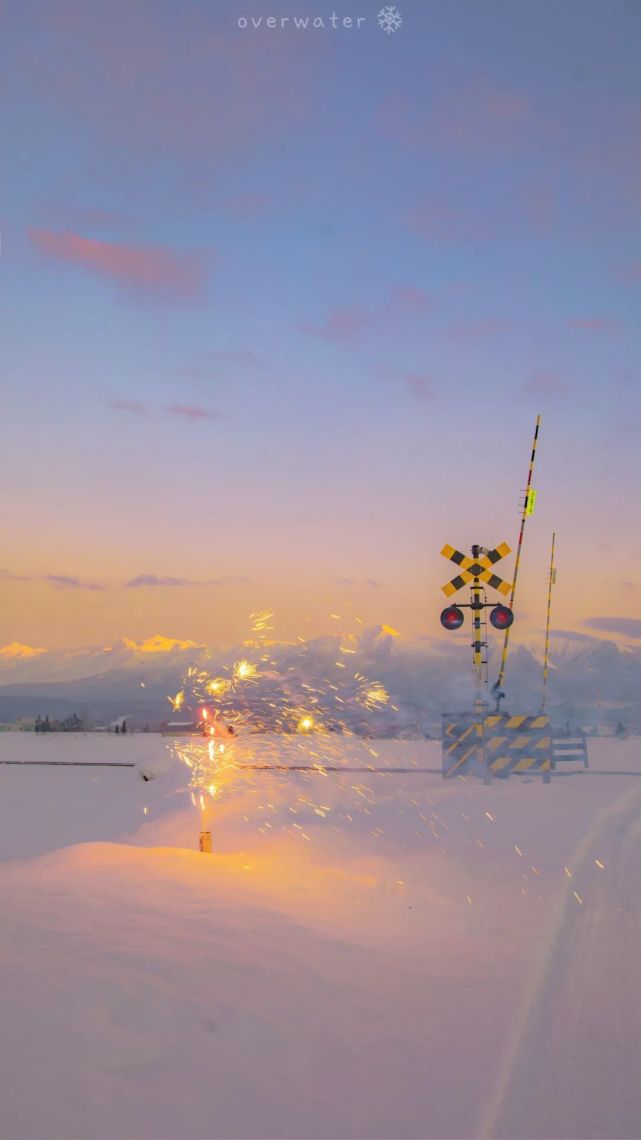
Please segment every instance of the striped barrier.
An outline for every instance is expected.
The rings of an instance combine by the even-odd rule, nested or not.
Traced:
[[[485,761],[483,743],[483,714],[465,713],[443,717],[442,744],[443,777],[448,778],[471,773],[482,775],[486,783],[490,778]]]
[[[549,717],[542,714],[536,715],[484,714],[465,713],[445,715],[443,719],[442,756],[442,773],[444,778],[479,773],[487,784],[492,775],[506,777],[513,773],[542,773],[544,782],[549,782],[552,763]]]
[[[493,774],[502,775],[511,773],[538,772],[543,773],[544,782],[549,782],[552,763],[551,758],[551,737],[549,719],[546,715],[510,715],[505,713],[486,716],[484,724],[484,742],[487,764]]]

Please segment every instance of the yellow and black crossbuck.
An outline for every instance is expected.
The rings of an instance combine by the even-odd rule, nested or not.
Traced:
[[[504,595],[508,595],[511,590],[511,585],[502,580],[499,576],[493,573],[491,567],[497,562],[510,553],[511,549],[507,543],[502,543],[496,548],[476,558],[471,558],[447,544],[440,553],[461,567],[461,573],[441,588],[448,597],[476,578],[480,579]]]

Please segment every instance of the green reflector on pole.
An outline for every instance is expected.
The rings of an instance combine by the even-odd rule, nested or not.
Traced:
[[[526,499],[525,510],[526,516],[530,516],[534,513],[535,505],[536,505],[537,491],[531,488],[527,493]]]

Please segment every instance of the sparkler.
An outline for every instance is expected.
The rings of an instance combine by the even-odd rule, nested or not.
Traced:
[[[180,691],[181,706],[192,710],[201,722],[202,737],[172,741],[172,748],[188,770],[191,798],[199,818],[199,849],[208,853],[216,843],[210,820],[223,799],[235,798],[237,820],[265,839],[281,829],[306,852],[319,834],[319,826],[345,824],[364,832],[378,845],[384,845],[398,827],[403,834],[434,845],[434,851],[448,858],[451,841],[447,823],[419,783],[416,796],[399,798],[396,780],[381,793],[378,772],[424,770],[413,759],[402,769],[380,767],[380,755],[358,725],[354,726],[354,709],[361,709],[365,718],[394,707],[384,683],[367,675],[362,655],[368,652],[348,629],[325,646],[299,639],[277,650],[267,641],[273,627],[270,610],[254,620],[251,643],[245,642],[244,656],[213,661],[211,670],[193,666],[187,670]],[[466,840],[483,859],[487,844],[471,830],[478,825],[465,811],[463,817],[471,834]],[[485,811],[486,826],[493,826],[495,815]],[[515,855],[523,856],[521,849],[514,844]],[[398,746],[411,748],[407,741]]]
[[[338,652],[329,650],[325,665],[313,653],[313,645],[299,637],[291,647],[275,656],[269,636],[273,629],[274,611],[267,610],[251,615],[251,638],[246,641],[247,656],[217,666],[213,672],[192,665],[186,672],[179,692],[169,699],[173,710],[194,709],[204,740],[175,741],[171,747],[188,768],[192,800],[201,812],[201,833],[205,833],[205,810],[220,790],[253,779],[252,771],[280,766],[267,763],[254,765],[250,737],[261,734],[261,756],[279,760],[278,736],[316,738],[320,745],[304,745],[308,764],[292,766],[321,773],[344,768],[343,740],[355,734],[348,721],[356,708],[373,714],[390,705],[390,697],[384,685],[356,668],[360,646],[355,634],[348,631],[339,636]],[[330,807],[300,797],[300,802],[325,819]],[[239,763],[238,735],[242,740],[242,764]],[[398,635],[388,627],[384,627],[387,634]]]

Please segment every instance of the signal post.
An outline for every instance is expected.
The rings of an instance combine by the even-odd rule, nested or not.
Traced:
[[[443,776],[448,777],[472,769],[481,775],[485,783],[489,783],[491,774],[487,761],[484,743],[484,728],[489,706],[484,696],[484,689],[487,684],[487,645],[485,611],[491,606],[490,622],[497,629],[506,630],[513,622],[513,613],[507,606],[487,600],[483,582],[504,595],[509,595],[511,587],[493,571],[493,566],[510,552],[509,544],[503,543],[492,550],[476,544],[471,547],[471,558],[447,544],[440,553],[460,567],[461,572],[441,588],[448,597],[470,583],[470,602],[447,606],[442,612],[440,620],[445,629],[455,630],[461,627],[464,621],[463,608],[470,608],[472,617],[473,639],[471,644],[475,684],[475,696],[472,714],[459,714],[454,718],[445,714],[443,726]]]
[[[552,751],[549,720],[542,709],[535,715],[489,712],[489,703],[484,697],[484,689],[487,685],[487,640],[485,634],[485,610],[491,607],[490,622],[496,630],[508,632],[515,618],[511,606],[486,600],[484,582],[506,597],[513,588],[493,571],[492,567],[510,552],[509,544],[503,543],[492,551],[474,544],[470,558],[448,545],[440,552],[460,567],[462,572],[441,588],[448,597],[467,584],[471,585],[470,602],[447,606],[442,612],[440,620],[445,629],[456,630],[464,623],[463,609],[470,608],[472,617],[473,639],[471,644],[475,679],[475,696],[472,713],[443,714],[443,777],[448,778],[469,773],[479,774],[488,785],[492,775],[507,777],[512,773],[542,773],[544,782],[550,782]]]

